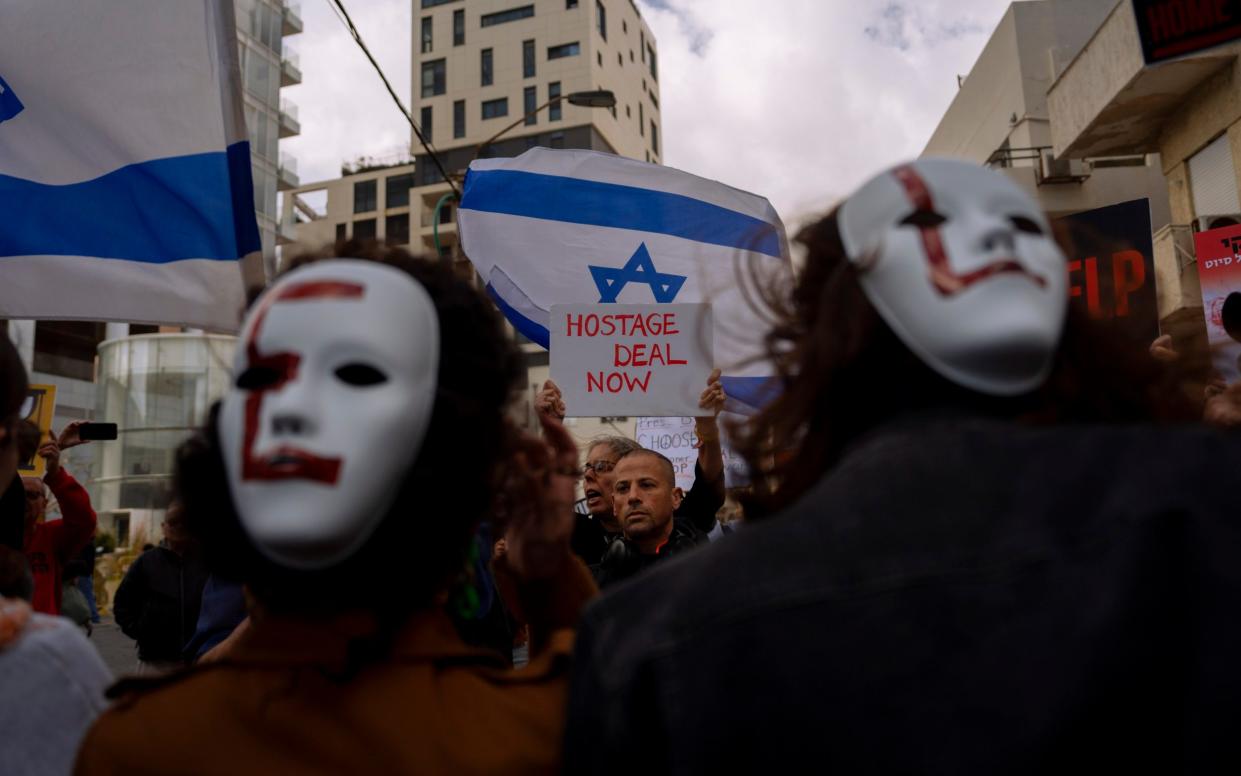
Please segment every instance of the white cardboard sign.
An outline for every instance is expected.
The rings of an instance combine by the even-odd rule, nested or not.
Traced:
[[[709,304],[660,304],[656,305],[590,304],[582,305],[553,305],[550,314],[550,372],[563,394],[568,416],[692,416],[698,412],[698,398],[704,389],[713,364],[712,338],[713,324]]]

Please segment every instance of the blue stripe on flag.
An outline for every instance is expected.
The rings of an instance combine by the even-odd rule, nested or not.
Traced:
[[[736,400],[755,409],[760,409],[777,396],[780,391],[780,378],[770,376],[762,377],[739,377],[721,376],[721,384],[728,398]]]
[[[550,349],[550,335],[547,328],[528,318],[503,299],[490,282],[486,287],[486,291],[516,330],[532,341],[546,349]]]
[[[467,174],[461,208],[466,209],[587,225],[619,228],[670,235],[699,242],[761,253],[782,259],[779,233],[774,225],[763,220],[684,195],[616,184],[514,170],[470,170]]]
[[[0,256],[51,255],[86,256],[163,263],[189,258],[231,260],[262,249],[254,213],[248,142],[239,142],[222,151],[160,159],[132,164],[86,182],[54,186],[0,174]]]

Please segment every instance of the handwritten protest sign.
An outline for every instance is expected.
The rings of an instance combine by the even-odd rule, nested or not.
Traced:
[[[1241,381],[1241,226],[1228,226],[1194,234],[1195,246],[1212,365],[1228,384]]]
[[[551,306],[550,373],[563,392],[568,416],[691,416],[698,411],[698,401],[712,367],[712,320],[709,304],[670,304],[648,305],[590,304]]]
[[[698,441],[694,417],[638,417],[635,426],[635,440],[644,448],[656,451],[668,457],[673,464],[677,486],[688,492],[695,480],[695,465],[698,455],[696,447]],[[721,449],[725,466],[725,485],[730,488],[749,485],[748,469],[743,459],[731,448],[726,439],[721,439]],[[726,427],[725,414],[720,415],[720,424]]]

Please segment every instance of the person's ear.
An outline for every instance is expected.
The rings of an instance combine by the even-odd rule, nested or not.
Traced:
[[[684,497],[684,493],[680,487],[674,487],[672,494],[672,502],[674,510],[680,506]]]

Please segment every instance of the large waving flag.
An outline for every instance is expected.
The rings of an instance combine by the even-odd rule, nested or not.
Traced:
[[[791,269],[783,225],[767,199],[674,169],[598,152],[536,148],[516,158],[477,160],[470,165],[458,214],[463,250],[487,284],[487,290],[516,329],[547,348],[549,311],[553,304],[614,302],[635,304],[708,302],[713,305],[715,361],[724,372],[724,388],[731,398],[757,407],[766,395],[771,369],[765,359],[763,338],[771,323],[762,303],[764,288]]]
[[[241,257],[261,250],[254,212],[249,150],[242,107],[232,0],[1,0],[0,5],[0,317],[174,323],[219,330],[235,330],[243,303]]]

